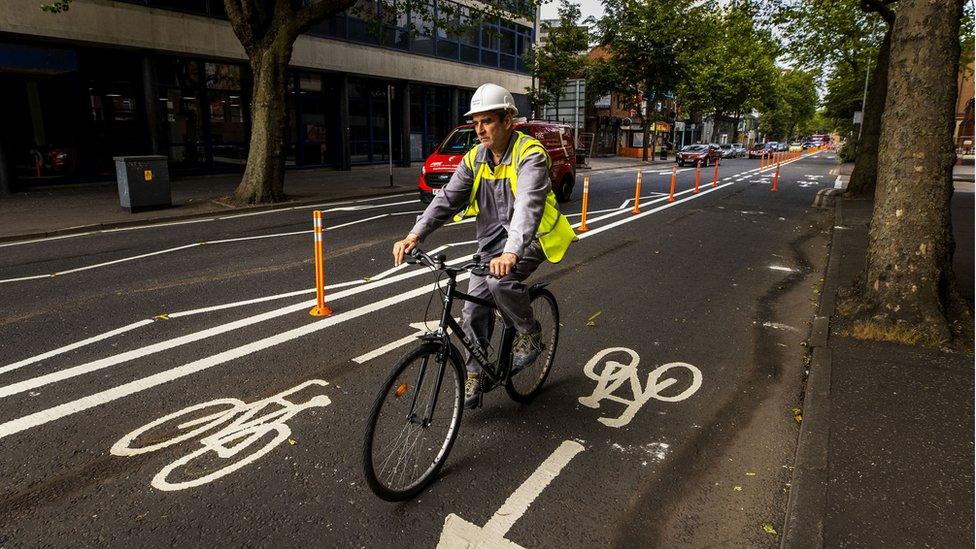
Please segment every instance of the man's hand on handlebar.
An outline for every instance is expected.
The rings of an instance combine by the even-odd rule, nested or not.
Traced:
[[[509,275],[513,271],[519,257],[512,253],[504,253],[499,256],[492,259],[489,265],[489,271],[491,275],[497,278],[502,278]]]
[[[394,244],[393,251],[394,265],[398,266],[403,263],[405,254],[414,249],[419,242],[419,236],[411,233],[407,235],[404,239],[398,241]]]

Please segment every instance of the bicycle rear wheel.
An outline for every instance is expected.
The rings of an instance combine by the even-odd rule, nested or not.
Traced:
[[[506,382],[506,390],[511,399],[521,403],[530,402],[540,391],[552,367],[558,342],[559,330],[559,316],[557,303],[552,293],[542,287],[533,291],[531,296],[531,304],[534,316],[541,326],[543,351],[533,364],[522,370],[509,376]]]
[[[464,388],[464,370],[453,347],[441,361],[438,357],[442,347],[439,343],[425,343],[403,357],[394,368],[374,404],[368,420],[363,452],[363,466],[367,483],[377,496],[388,501],[398,501],[412,498],[432,482],[445,461],[457,436],[463,410]]]

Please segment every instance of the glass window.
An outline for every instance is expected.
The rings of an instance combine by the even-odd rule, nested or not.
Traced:
[[[460,48],[460,59],[465,62],[472,63],[479,63],[479,49],[476,47],[461,45]]]
[[[410,17],[411,24],[417,33],[412,39],[410,50],[419,53],[434,55],[434,49],[433,26],[434,8],[432,0],[427,0],[426,2],[422,2],[422,6],[419,10],[411,12]]]
[[[502,53],[511,55],[516,53],[516,47],[515,32],[508,30],[502,30],[500,38],[500,49]]]
[[[511,70],[515,70],[515,57],[508,55],[499,55],[499,64],[500,68]]]
[[[440,153],[445,154],[460,154],[465,153],[477,144],[477,138],[474,130],[470,128],[463,128],[455,131],[448,137],[440,148]]]
[[[485,50],[482,50],[481,55],[481,64],[489,66],[498,66],[498,53]]]
[[[481,45],[483,49],[494,50],[498,50],[499,40],[499,32],[497,26],[490,24],[483,24],[481,30]]]
[[[471,22],[471,9],[466,7],[462,9],[461,16],[459,21],[461,25],[465,25],[466,27],[459,37],[462,45],[476,46],[479,44],[480,30],[478,26]]]
[[[206,87],[211,89],[226,90],[241,90],[241,73],[240,66],[228,64],[214,63],[205,63]]]

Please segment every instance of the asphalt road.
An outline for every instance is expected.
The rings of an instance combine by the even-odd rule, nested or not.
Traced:
[[[802,392],[805,346],[819,288],[833,215],[810,207],[817,190],[834,185],[837,160],[829,156],[784,164],[778,192],[770,192],[769,171],[757,174],[758,162],[741,159],[724,162],[714,188],[711,167],[701,173],[701,192],[693,193],[694,169],[678,173],[676,202],[667,202],[670,168],[645,171],[639,215],[632,215],[635,169],[598,172],[590,175],[589,230],[561,264],[542,266],[532,279],[548,281],[559,302],[562,327],[554,370],[536,402],[519,406],[499,391],[487,395],[485,408],[464,414],[460,436],[437,482],[413,501],[394,505],[377,499],[365,485],[360,461],[366,414],[389,369],[413,342],[361,363],[354,359],[417,332],[408,325],[423,320],[433,275],[415,266],[391,270],[390,249],[423,207],[413,194],[325,206],[326,285],[333,316],[324,320],[307,315],[313,299],[311,207],[0,246],[0,545],[275,546],[433,546],[454,532],[526,546],[777,546],[785,509],[797,430],[792,412]],[[225,398],[254,403],[314,381],[290,400],[298,404],[324,394],[330,403],[300,410],[286,421],[288,436],[274,446],[271,434],[257,435],[248,447],[221,457],[201,444],[200,436],[138,455],[115,455],[109,450],[136,429],[190,406]],[[599,396],[599,378],[608,361],[633,362],[627,350],[603,355],[587,376],[586,362],[612,347],[630,349],[639,359],[634,376],[611,392],[623,401],[601,400],[597,409],[582,405],[579,398]],[[444,227],[423,244],[427,250],[453,243],[445,252],[453,258],[474,253],[472,223]],[[581,183],[564,209],[578,223]],[[557,471],[539,465],[561,457],[565,465]],[[659,370],[675,361],[691,365]],[[436,300],[426,318],[438,316]]]

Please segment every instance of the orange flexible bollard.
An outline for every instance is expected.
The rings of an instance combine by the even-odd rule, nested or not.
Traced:
[[[763,153],[761,154],[760,155],[760,172],[763,168],[764,170],[765,158],[765,154]]]
[[[313,212],[313,226],[315,269],[315,279],[317,304],[308,312],[312,316],[331,316],[332,310],[325,304],[324,297],[324,265],[323,242],[322,235],[323,231],[322,220],[322,211],[317,210]]]
[[[716,162],[713,177],[712,185],[715,187],[717,186],[719,172],[720,160],[719,158]]]
[[[668,202],[674,202],[675,198],[675,192],[677,165],[673,166],[670,187],[670,191],[669,195]]]
[[[636,215],[636,214],[640,213],[640,209],[639,205],[641,192],[642,174],[642,170],[638,170],[637,174],[635,196],[634,205],[632,213]]]
[[[585,175],[583,185],[582,208],[581,225],[577,228],[577,232],[587,232],[589,229],[586,223],[588,206],[589,177]]]
[[[778,184],[780,176],[780,165],[781,164],[777,163],[776,168],[772,182],[771,192],[778,192]]]
[[[701,163],[697,161],[696,165],[695,182],[694,189],[694,193],[699,193],[699,187],[701,168]]]

